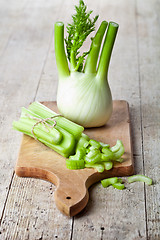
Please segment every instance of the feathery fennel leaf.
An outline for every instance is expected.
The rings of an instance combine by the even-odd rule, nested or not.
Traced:
[[[95,30],[95,23],[98,19],[98,15],[93,18],[93,21],[90,17],[92,11],[87,12],[87,6],[85,5],[83,0],[79,0],[79,6],[75,6],[76,13],[72,16],[73,21],[72,24],[68,24],[67,29],[68,36],[65,39],[66,46],[68,59],[71,63],[71,67],[76,71],[82,71],[83,67],[83,63],[85,59],[86,55],[88,55],[90,51],[86,52],[85,52],[80,56],[79,57],[80,52],[79,50],[90,33]]]

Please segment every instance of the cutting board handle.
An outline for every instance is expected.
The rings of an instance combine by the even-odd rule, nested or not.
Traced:
[[[87,190],[86,185],[84,181],[81,181],[81,182],[78,187],[77,184],[72,184],[68,182],[65,182],[61,180],[60,179],[56,190],[54,194],[55,202],[58,209],[63,213],[68,216],[73,216],[80,212],[87,204],[89,197],[88,188]]]
[[[35,167],[26,167],[16,166],[15,171],[17,176],[22,177],[31,177],[43,179],[48,181],[52,183],[57,187],[54,193],[55,202],[58,209],[64,214],[68,216],[73,216],[80,212],[87,204],[87,203],[89,199],[88,187],[94,182],[88,180],[93,178],[90,176],[94,175],[95,170],[91,169],[87,169],[83,171],[81,175],[77,174],[77,170],[72,170],[66,169],[65,175],[64,173],[62,176],[61,172],[54,172],[54,169],[45,169],[45,165],[43,168]]]

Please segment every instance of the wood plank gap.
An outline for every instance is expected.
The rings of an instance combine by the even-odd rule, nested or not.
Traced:
[[[138,154],[133,154],[133,157],[140,157],[142,155]]]
[[[74,222],[74,215],[72,218],[71,233],[70,240],[74,239],[73,238],[73,234]]]
[[[52,29],[51,36],[48,49],[47,52],[46,57],[44,61],[44,62],[40,76],[37,86],[36,93],[35,91],[35,96],[33,100],[34,101],[35,101],[38,91],[40,84],[41,79],[43,74],[44,69],[47,62],[48,57],[50,50],[51,45],[53,36],[53,31]]]
[[[137,53],[138,67],[138,71],[139,87],[140,111],[140,123],[141,139],[141,148],[142,164],[142,170],[144,175],[145,175],[145,171],[144,156],[144,141],[143,128],[143,124],[142,107],[142,101],[141,82],[140,65],[140,58],[139,43],[139,39],[138,35],[139,31],[138,24],[138,17],[136,17],[136,32],[137,48]],[[144,183],[144,198],[145,204],[145,218],[146,234],[146,240],[148,240],[148,223],[147,225],[148,219],[147,214],[146,191],[146,187]],[[137,1],[138,0],[135,0],[135,15],[138,16]]]
[[[4,204],[4,205],[1,216],[0,221],[0,225],[1,227],[2,220],[4,215],[5,209],[8,199],[12,184],[15,173],[15,171],[13,171],[10,183],[8,189],[8,190]]]

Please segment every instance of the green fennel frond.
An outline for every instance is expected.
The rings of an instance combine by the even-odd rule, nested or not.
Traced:
[[[88,55],[90,51],[86,52],[84,52],[80,57],[80,52],[79,50],[90,33],[95,30],[95,23],[98,19],[98,15],[93,18],[93,21],[90,17],[92,11],[87,12],[87,6],[85,5],[83,0],[79,0],[79,6],[75,6],[76,13],[72,16],[73,21],[72,24],[68,24],[67,29],[68,36],[65,39],[67,54],[69,60],[75,71],[82,71],[83,67],[83,63],[85,59],[86,55]]]

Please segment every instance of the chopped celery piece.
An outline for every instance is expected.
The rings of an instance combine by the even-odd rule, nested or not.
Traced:
[[[122,178],[118,178],[118,182],[121,183],[123,182]]]
[[[99,142],[102,148],[105,147],[109,148],[110,146],[111,145],[101,142]]]
[[[90,140],[89,136],[83,133],[82,134],[81,136],[84,137],[88,142]]]
[[[121,163],[125,160],[122,158],[118,158],[120,159],[115,159],[114,161]]]
[[[77,144],[77,148],[81,148],[82,147],[87,148],[89,144],[89,142],[90,141],[86,140],[86,137],[82,137],[84,136],[80,137]]]
[[[109,186],[118,182],[118,178],[116,177],[111,177],[113,178],[109,178],[101,180],[101,183],[104,188],[108,187]]]
[[[124,153],[124,147],[120,148],[117,152],[115,152],[113,156],[113,160],[115,160],[115,161],[121,158]]]
[[[99,150],[98,149],[94,149],[90,151],[89,152],[84,158],[85,162],[89,164],[92,164],[97,163],[101,161],[101,154]]]
[[[111,161],[113,159],[111,157],[107,155],[102,153],[101,156],[101,161],[106,161],[104,162],[108,161]]]
[[[102,160],[104,161],[113,160],[113,156],[114,156],[111,150],[107,147],[103,147],[102,150],[102,154],[103,152],[102,156]]]
[[[86,148],[86,153],[89,153],[90,151],[90,149],[88,148]]]
[[[142,175],[134,175],[129,177],[128,176],[128,181],[129,183],[138,182],[144,182],[149,185],[152,185],[152,179],[146,176]]]
[[[91,146],[88,148],[90,152],[91,151],[97,149],[99,149],[93,146]]]
[[[113,155],[113,160],[117,160],[121,158],[124,153],[125,152],[124,147],[121,141],[119,140],[117,140],[117,144],[115,146],[111,148],[109,149],[112,150],[112,148],[113,148],[113,152],[114,150]]]
[[[93,164],[87,163],[85,165],[86,168],[95,168],[99,173],[100,171],[100,173],[104,171],[104,167],[103,164],[97,163]]]
[[[123,184],[119,182],[112,184],[113,187],[119,190],[123,190],[125,188],[124,184]]]
[[[113,163],[111,162],[103,162],[105,170],[109,170],[113,168]]]
[[[87,155],[88,158],[96,157],[98,153],[99,155],[100,151],[99,150],[94,148],[95,149],[90,150],[90,151]]]
[[[83,169],[85,166],[84,160],[82,159],[80,160],[66,159],[66,167],[69,169],[73,169],[71,170],[76,169]]]
[[[57,125],[58,126],[64,129],[73,135],[76,139],[80,139],[79,138],[84,130],[85,129],[81,126],[65,118],[66,117],[58,116],[60,117],[56,117],[56,121]],[[37,114],[42,118],[47,118],[58,115],[58,114],[53,111],[44,105],[36,101],[36,102],[31,103],[28,109],[32,111],[36,114]]]
[[[110,148],[110,149],[112,152],[116,152],[121,148],[122,144],[123,143],[119,140],[117,140],[116,145]]]
[[[95,148],[99,149],[101,146],[99,142],[95,140],[91,139],[90,138],[89,144]]]
[[[68,158],[71,160],[79,160],[83,159],[86,153],[86,149],[84,147],[80,147],[82,148],[79,148],[76,150],[76,154],[74,155],[72,155]]]

